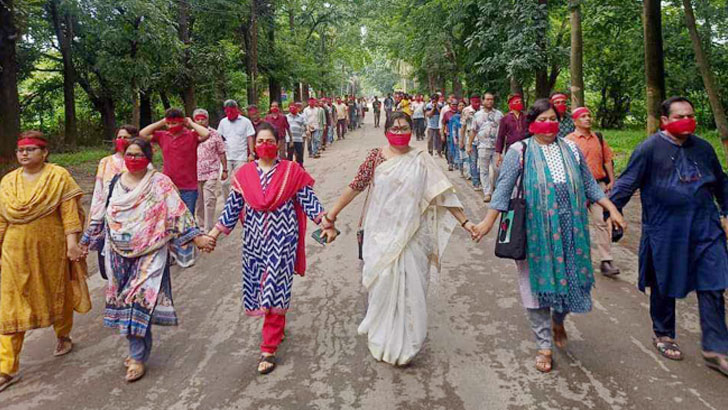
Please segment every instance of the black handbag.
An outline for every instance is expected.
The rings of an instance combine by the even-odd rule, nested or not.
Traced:
[[[368,187],[364,205],[363,206],[361,215],[359,221],[357,233],[358,251],[359,259],[363,261],[363,246],[364,236],[363,223],[366,211],[367,211],[369,200],[369,196],[371,188],[372,187]]]
[[[526,224],[525,226],[526,204],[524,196],[523,180],[525,164],[525,154],[527,147],[524,142],[521,159],[522,163],[519,173],[516,196],[510,199],[508,211],[502,212],[501,214],[495,248],[495,255],[501,258],[517,260],[522,260],[526,259]]]

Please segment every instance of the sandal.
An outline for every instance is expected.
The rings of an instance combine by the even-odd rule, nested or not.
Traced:
[[[129,364],[125,378],[126,381],[130,383],[140,380],[145,375],[146,371],[145,365],[141,362],[131,359],[130,358]]]
[[[53,356],[57,357],[65,355],[71,352],[73,348],[73,344],[70,337],[61,337],[57,338],[57,342]]]
[[[131,357],[126,357],[123,362],[124,367],[129,367],[131,363]]]
[[[14,376],[8,375],[10,374],[0,373],[0,392],[4,391],[6,389],[12,385],[18,382],[21,378],[19,374],[17,374]]]
[[[259,374],[264,375],[271,373],[275,369],[276,365],[275,355],[262,355],[258,363],[258,370]],[[264,362],[271,365],[263,368],[260,367]]]
[[[564,349],[566,347],[568,339],[564,324],[558,324],[552,321],[552,328],[554,344],[560,349]]]
[[[536,369],[543,373],[549,373],[552,369],[553,360],[552,357],[552,350],[539,350],[536,360]]]
[[[715,353],[710,352],[710,353],[704,351],[703,356],[706,366],[717,371],[721,373],[725,376],[728,376],[728,356],[723,354]]]
[[[683,360],[683,356],[679,346],[673,339],[667,336],[660,336],[662,337],[653,336],[653,344],[658,351],[662,356],[671,360],[679,361]]]

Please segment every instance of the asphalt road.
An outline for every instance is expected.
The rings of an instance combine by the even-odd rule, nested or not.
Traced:
[[[728,409],[728,379],[704,367],[700,355],[700,334],[695,297],[678,303],[679,339],[687,359],[678,363],[659,358],[652,346],[647,297],[635,289],[637,260],[634,244],[640,234],[633,224],[625,244],[615,250],[616,263],[624,272],[618,279],[597,278],[593,312],[567,318],[568,349],[556,352],[554,372],[541,375],[534,367],[536,347],[521,306],[514,263],[493,256],[494,234],[474,245],[464,231],[456,231],[445,254],[442,271],[431,278],[428,303],[429,333],[425,348],[408,368],[396,368],[373,360],[367,351],[366,339],[355,332],[366,310],[366,294],[361,284],[355,232],[363,198],[362,194],[340,217],[341,237],[327,248],[308,241],[309,269],[305,278],[296,278],[285,341],[279,350],[279,367],[269,376],[256,374],[261,321],[242,315],[241,298],[240,228],[220,243],[214,254],[204,256],[192,269],[173,269],[174,300],[182,323],[176,328],[155,327],[154,346],[146,378],[134,384],[125,383],[122,362],[128,343],[113,330],[102,328],[103,282],[97,274],[90,280],[95,307],[88,315],[77,315],[73,335],[75,350],[65,358],[52,358],[54,339],[51,329],[35,330],[27,337],[21,365],[24,379],[0,395],[0,409],[377,409]],[[380,130],[369,124],[325,152],[321,159],[306,161],[307,168],[317,180],[316,191],[328,207],[353,177],[367,150],[385,142]],[[480,220],[487,207],[456,173],[450,174],[471,219]],[[628,212],[637,216],[636,200]]]

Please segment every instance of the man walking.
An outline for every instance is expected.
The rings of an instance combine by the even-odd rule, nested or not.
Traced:
[[[227,161],[225,151],[225,144],[220,135],[213,128],[209,127],[209,115],[206,109],[197,108],[193,113],[193,118],[196,123],[208,129],[210,133],[209,138],[197,146],[197,172],[199,200],[201,206],[197,207],[197,215],[198,224],[204,228],[204,232],[210,232],[217,220],[216,208],[218,192],[221,180],[225,181],[228,177]]]
[[[428,140],[428,151],[432,156],[436,152],[438,156],[441,156],[442,144],[440,133],[440,115],[441,107],[438,101],[438,95],[434,94],[431,98],[431,102],[426,105],[426,117],[428,120],[427,136]]]
[[[345,135],[347,130],[347,105],[342,101],[341,97],[337,97],[335,108],[336,119],[337,125],[337,139],[341,140],[345,139]]]
[[[575,128],[574,122],[568,106],[568,96],[563,93],[554,93],[550,98],[550,100],[555,107],[561,117],[559,128],[558,138],[564,138],[568,135],[574,132]]]
[[[709,143],[695,135],[696,123],[693,105],[686,97],[672,97],[661,104],[661,131],[651,136],[635,149],[625,170],[615,184],[610,197],[619,210],[626,205],[635,191],[639,188],[642,207],[642,233],[639,256],[639,288],[643,291],[650,286],[650,312],[654,330],[653,344],[661,355],[671,360],[682,360],[683,354],[675,340],[675,298],[685,298],[692,290],[697,292],[702,338],[702,354],[706,365],[728,375],[728,329],[726,325],[724,291],[728,285],[728,252],[726,248],[726,234],[728,227],[725,217],[728,213],[728,177],[723,171],[715,151]]]
[[[286,158],[287,148],[285,142],[290,140],[290,131],[288,122],[286,116],[281,113],[278,102],[274,101],[271,102],[269,112],[264,121],[272,125],[275,129],[278,136],[280,158]]]
[[[495,149],[496,155],[496,168],[500,167],[504,156],[509,146],[516,142],[520,141],[526,138],[528,129],[527,121],[525,116],[522,112],[524,108],[521,95],[519,94],[510,95],[508,100],[509,112],[503,118],[499,126]]]
[[[377,96],[375,96],[372,105],[374,120],[375,128],[379,128],[380,123],[381,109],[381,105],[382,105],[381,101],[379,101]]]
[[[241,115],[236,100],[228,99],[224,104],[225,117],[219,122],[217,131],[225,141],[228,175],[234,175],[234,171],[240,166],[249,161],[253,160],[255,128],[249,119]],[[222,181],[222,186],[224,198],[227,199],[230,189],[230,178]]]
[[[575,126],[575,132],[569,134],[566,138],[576,143],[582,152],[592,174],[599,184],[603,191],[609,194],[613,187],[615,179],[612,159],[613,155],[611,149],[601,134],[592,132],[592,115],[587,107],[579,107],[573,111],[572,116]],[[611,253],[612,233],[603,217],[602,208],[592,203],[589,209],[590,217],[590,234],[592,241],[596,246],[599,257],[601,273],[608,276],[618,275],[620,271],[612,265],[613,258]]]
[[[304,116],[299,113],[297,104],[291,104],[289,107],[289,114],[286,115],[289,128],[290,140],[287,140],[288,148],[288,160],[293,160],[295,154],[295,160],[301,165],[303,165],[304,159],[304,137],[306,130],[306,121]]]
[[[323,127],[321,123],[321,108],[316,106],[317,102],[315,98],[309,98],[308,105],[304,110],[303,114],[306,120],[307,132],[310,138],[309,151],[309,158],[320,158],[319,149],[322,135]]]
[[[385,113],[385,123],[387,120],[388,122],[395,105],[394,99],[392,97],[391,93],[388,93],[386,98],[385,98],[383,102]]]
[[[425,104],[422,95],[418,94],[413,102],[410,103],[410,107],[412,111],[412,117],[414,125],[414,129],[416,137],[416,140],[424,140],[425,136]]]
[[[483,108],[475,114],[469,137],[468,150],[468,155],[472,149],[477,149],[477,158],[481,183],[483,188],[484,198],[484,202],[490,202],[495,186],[495,144],[499,126],[503,116],[502,112],[494,108],[495,106],[494,95],[486,92],[483,96]],[[478,95],[471,98],[471,103],[474,109],[478,105],[479,101]]]

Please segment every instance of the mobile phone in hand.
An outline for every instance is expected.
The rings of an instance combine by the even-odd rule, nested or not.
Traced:
[[[312,233],[312,238],[322,245],[326,245],[327,241],[327,238],[323,237],[322,238],[323,229],[320,228],[318,229]],[[336,231],[337,235],[341,232],[337,229]]]

